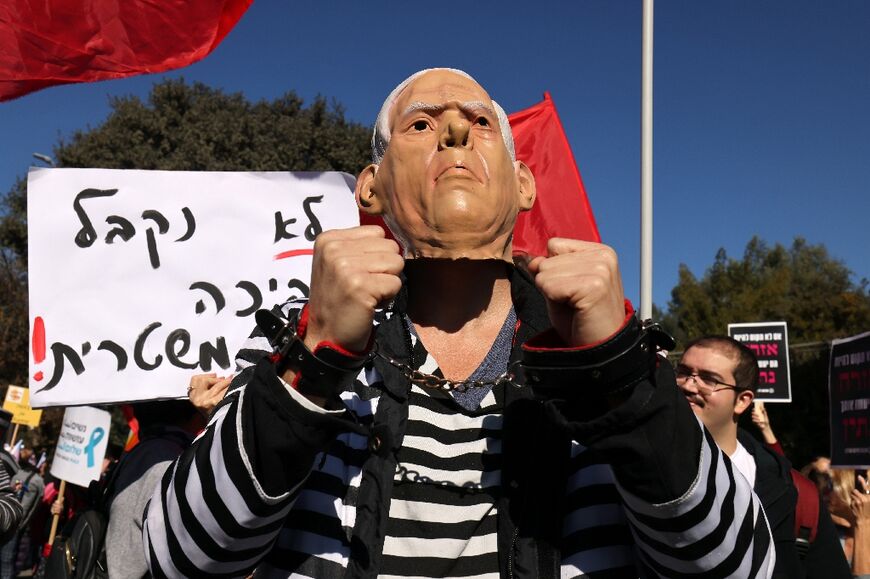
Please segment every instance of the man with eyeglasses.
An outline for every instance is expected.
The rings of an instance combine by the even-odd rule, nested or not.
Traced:
[[[676,381],[692,409],[739,472],[749,481],[764,507],[777,550],[774,577],[800,578],[804,577],[847,578],[851,576],[827,511],[820,505],[816,535],[802,556],[796,543],[795,528],[795,511],[798,495],[790,474],[791,466],[787,459],[758,442],[752,435],[738,427],[738,418],[752,406],[759,375],[757,359],[751,349],[729,337],[716,335],[698,338],[689,343],[675,369]]]

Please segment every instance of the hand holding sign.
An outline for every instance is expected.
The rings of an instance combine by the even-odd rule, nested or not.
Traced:
[[[191,378],[188,390],[188,396],[191,402],[203,415],[207,417],[218,403],[222,400],[232,379],[232,376],[220,377],[213,373],[196,375]]]

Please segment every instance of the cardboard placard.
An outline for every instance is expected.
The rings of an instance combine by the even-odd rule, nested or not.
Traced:
[[[832,466],[843,468],[870,468],[870,331],[856,336],[832,341],[829,371],[829,389],[831,420],[831,460]]]
[[[111,422],[111,415],[105,411],[86,406],[66,408],[61,429],[50,472],[52,476],[86,488],[91,481],[99,479],[102,468],[102,463],[108,445]]]
[[[759,370],[759,384],[755,394],[755,399],[766,402],[791,402],[790,368],[789,364],[787,322],[757,322],[755,323],[740,323],[728,324],[728,335],[753,350],[758,358]]]
[[[254,312],[308,293],[313,242],[322,231],[359,225],[353,193],[354,177],[344,173],[298,173],[186,172],[86,169],[31,169],[28,180],[29,281],[32,343],[30,381],[32,406],[36,407],[128,402],[184,396],[191,375],[205,372],[232,373],[235,354],[254,327]]]
[[[17,386],[9,385],[3,405],[3,409],[13,413],[12,423],[24,425],[31,427],[37,427],[41,421],[42,410],[35,409],[31,408],[29,400],[29,389]]]

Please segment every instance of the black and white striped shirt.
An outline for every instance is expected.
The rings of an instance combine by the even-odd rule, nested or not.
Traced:
[[[2,543],[2,538],[8,537],[17,530],[20,522],[23,516],[23,509],[21,504],[14,494],[13,490],[10,485],[11,479],[5,465],[5,461],[0,462],[0,543]],[[6,452],[1,449],[0,452]]]
[[[522,524],[508,538],[501,531],[503,494],[511,490],[501,474],[503,435],[500,390],[489,393],[477,411],[464,412],[451,401],[399,383],[398,374],[375,362],[361,373],[354,388],[340,395],[346,409],[341,416],[365,427],[384,421],[400,431],[392,454],[377,456],[368,450],[369,440],[363,433],[330,431],[337,416],[328,416],[293,392],[289,394],[265,363],[254,364],[270,346],[256,333],[240,356],[242,382],[213,416],[207,429],[169,471],[148,507],[144,536],[153,576],[243,576],[256,568],[256,577],[496,577],[507,569],[518,577],[529,573],[512,554],[523,550]],[[735,475],[730,463],[686,407],[666,434],[657,419],[671,409],[671,391],[644,384],[653,395],[639,410],[625,409],[643,417],[643,408],[661,404],[664,409],[632,431],[607,437],[588,448],[576,441],[570,444],[561,514],[560,571],[561,577],[637,577],[642,574],[675,577],[769,577],[775,561],[761,505],[743,478]],[[661,473],[664,501],[653,502],[638,495],[650,493],[648,481],[660,475],[643,462],[653,453],[660,462],[688,459],[693,472]],[[396,335],[405,325],[387,317],[378,330],[379,347],[388,351],[409,338]],[[666,435],[692,441],[689,448],[644,448]],[[417,358],[417,365],[435,364],[428,355]],[[539,479],[552,473],[541,472],[530,475]]]

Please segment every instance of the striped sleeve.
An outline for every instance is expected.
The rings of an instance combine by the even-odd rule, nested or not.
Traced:
[[[0,537],[7,537],[18,528],[19,523],[23,516],[23,510],[21,504],[14,494],[10,486],[10,479],[4,467],[0,464]]]
[[[293,398],[276,375],[273,365],[261,354],[258,361],[253,347],[243,350],[245,383],[235,387],[214,413],[207,428],[168,470],[146,509],[143,535],[149,568],[154,577],[235,577],[247,575],[270,551],[312,467],[315,457],[338,435],[343,420],[331,414],[323,415],[307,409]]]
[[[637,560],[650,576],[680,578],[770,577],[773,573],[775,557],[770,530],[761,503],[744,477],[736,473],[728,457],[718,448],[677,389],[669,365],[661,364],[656,372],[637,386],[625,402],[593,420],[572,422],[574,439],[586,446],[598,457],[607,457],[634,541]],[[570,416],[573,410],[562,408]]]
[[[652,504],[638,497],[617,483],[625,508],[641,563],[654,576],[682,578],[769,577],[773,574],[775,559],[769,527],[760,502],[744,477],[737,474],[728,457],[718,448],[709,432],[705,431],[701,446],[697,477],[685,494],[667,503]]]

